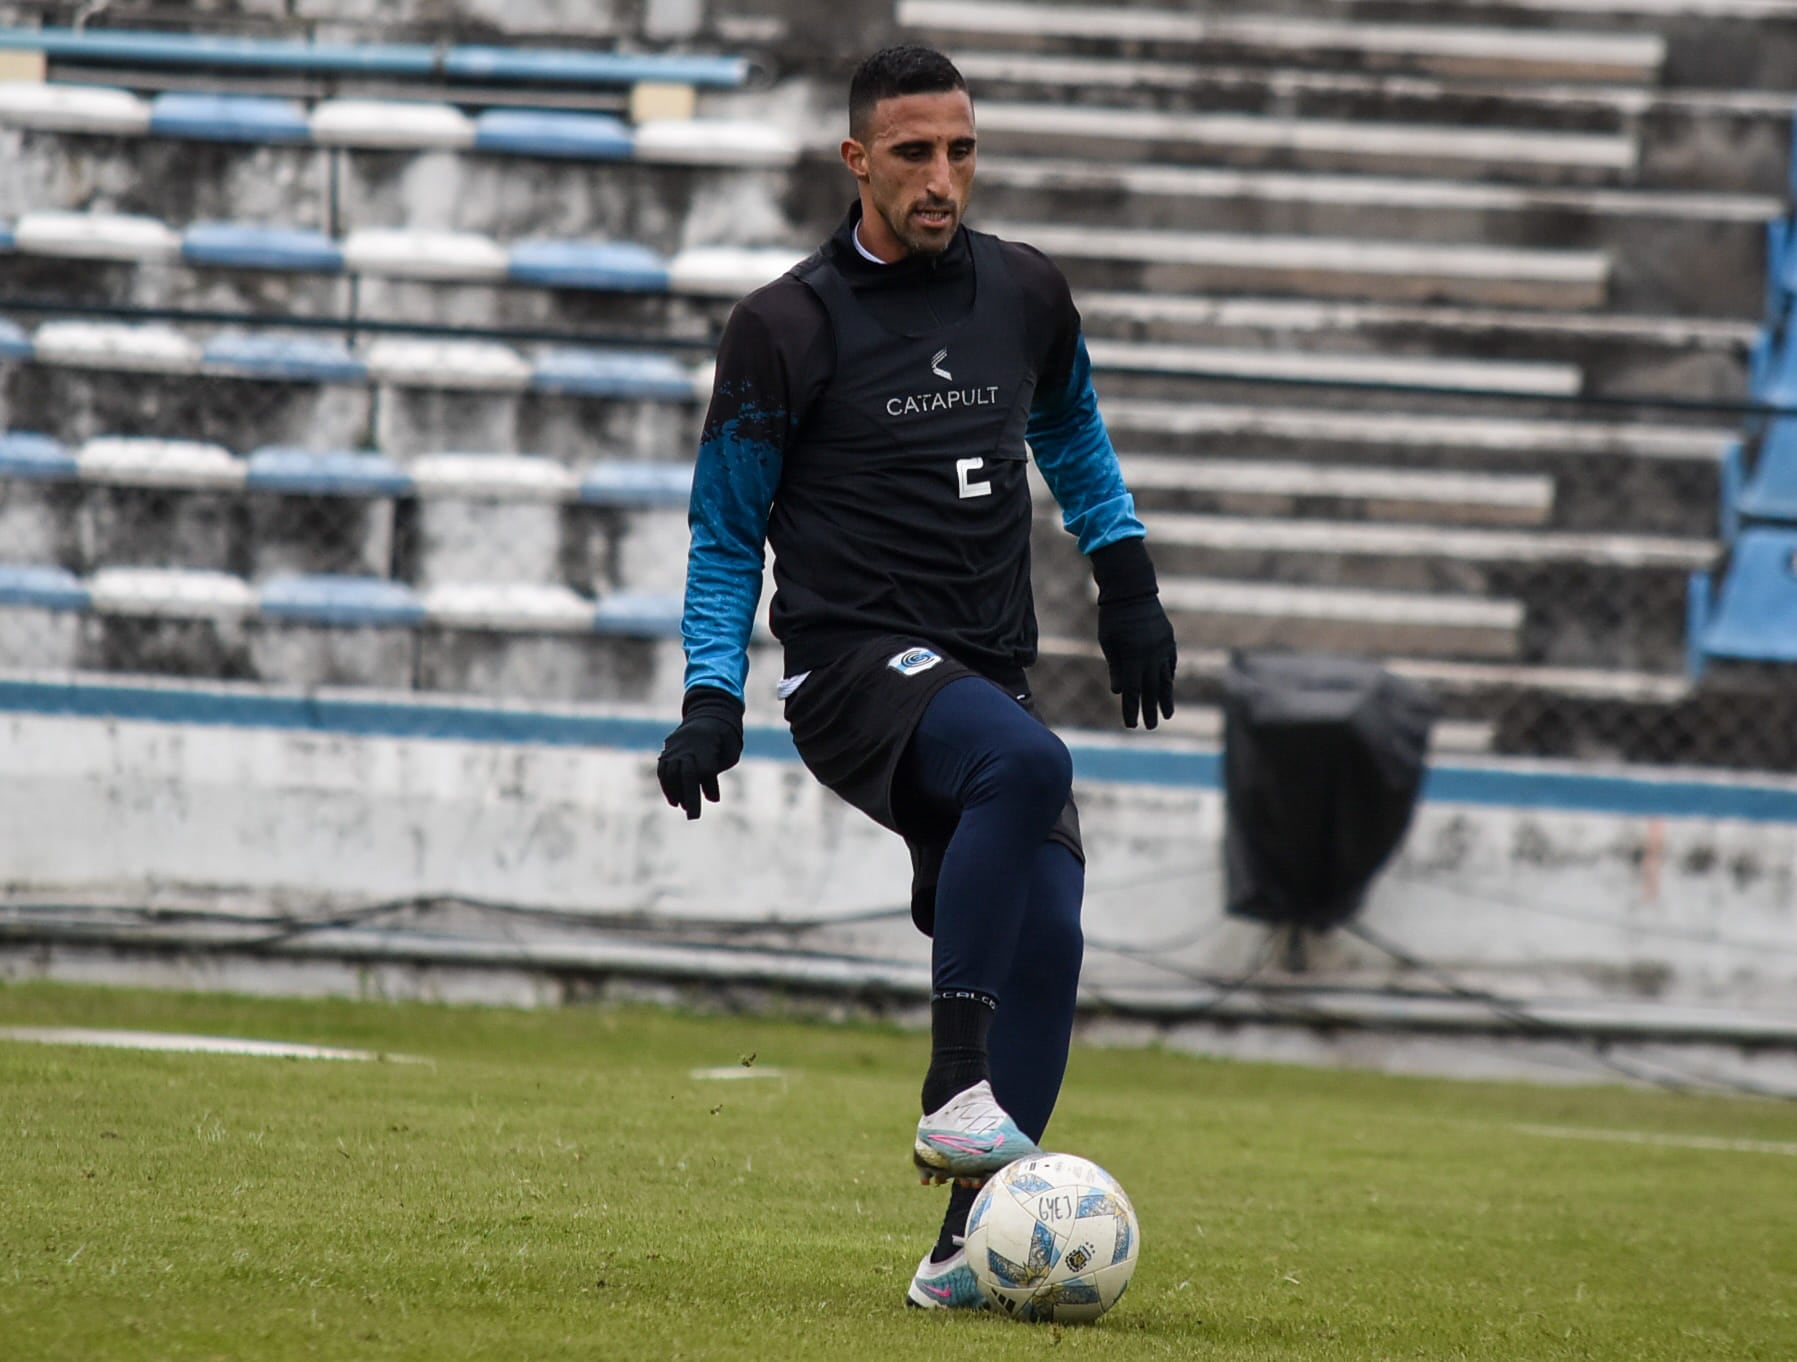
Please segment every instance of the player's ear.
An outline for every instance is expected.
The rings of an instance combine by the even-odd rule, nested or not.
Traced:
[[[844,139],[840,146],[840,154],[844,164],[859,182],[868,179],[868,153],[866,147],[853,137]]]

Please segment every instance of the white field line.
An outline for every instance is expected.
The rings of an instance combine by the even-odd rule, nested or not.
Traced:
[[[264,1057],[317,1059],[365,1062],[381,1058],[402,1062],[425,1062],[417,1058],[358,1050],[236,1038],[103,1029],[13,1027],[0,1029],[0,1040],[169,1052],[225,1054]]]
[[[1520,1133],[1550,1138],[1622,1143],[1675,1148],[1783,1155],[1797,1157],[1797,1142],[1764,1141],[1715,1137],[1667,1135],[1644,1132],[1604,1130],[1522,1124],[1512,1127]]]
[[[689,1078],[698,1081],[732,1081],[750,1079],[783,1079],[787,1076],[783,1069],[768,1067],[752,1068],[737,1065],[708,1068],[697,1068],[690,1071]]]

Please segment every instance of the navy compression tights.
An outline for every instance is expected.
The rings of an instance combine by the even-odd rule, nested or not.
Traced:
[[[1027,1134],[1039,1141],[1053,1111],[1066,1065],[1083,944],[1080,921],[1085,872],[1076,855],[1047,838],[1071,792],[1071,759],[1062,741],[994,683],[969,676],[949,683],[930,701],[901,762],[895,791],[898,805],[954,822],[937,885],[932,970],[934,989],[979,991],[999,1000],[987,1044],[994,1095]]]

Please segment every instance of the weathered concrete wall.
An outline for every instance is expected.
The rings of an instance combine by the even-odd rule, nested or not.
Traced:
[[[0,719],[10,775],[0,794],[6,838],[0,868],[9,901],[222,908],[254,915],[304,913],[417,895],[452,894],[604,918],[633,917],[671,929],[725,921],[820,921],[819,932],[761,944],[817,946],[920,967],[925,954],[904,916],[855,921],[905,904],[909,865],[899,842],[821,790],[786,752],[780,728],[760,729],[754,756],[724,779],[725,800],[692,825],[662,804],[650,754],[666,713],[613,714],[605,720],[635,726],[629,747],[594,748],[8,713]],[[1797,828],[1794,823],[1427,801],[1401,855],[1376,885],[1361,920],[1384,939],[1474,985],[1521,997],[1790,1012],[1797,995]],[[1083,776],[1079,792],[1089,852],[1089,989],[1142,1001],[1191,991],[1191,975],[1234,977],[1264,956],[1268,938],[1259,926],[1221,916],[1221,795],[1201,785],[1122,783]],[[1366,943],[1341,933],[1311,941],[1307,971],[1291,975],[1282,956],[1268,977],[1357,988],[1423,983]],[[1115,768],[1120,744],[1098,734],[1072,738],[1082,772]],[[1121,744],[1126,754],[1166,745],[1150,738]],[[1788,802],[1797,786],[1759,785]]]

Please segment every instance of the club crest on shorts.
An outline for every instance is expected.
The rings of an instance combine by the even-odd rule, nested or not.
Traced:
[[[890,658],[887,664],[889,668],[903,675],[910,676],[926,671],[940,663],[942,659],[938,654],[926,648],[912,648],[899,653]]]

